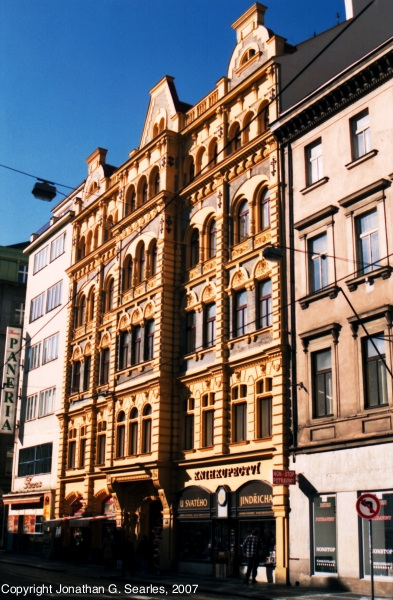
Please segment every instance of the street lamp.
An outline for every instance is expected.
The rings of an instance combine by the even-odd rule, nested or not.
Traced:
[[[32,193],[35,198],[41,200],[49,202],[53,200],[57,193],[56,187],[54,186],[52,182],[47,182],[49,181],[39,179],[35,184]]]

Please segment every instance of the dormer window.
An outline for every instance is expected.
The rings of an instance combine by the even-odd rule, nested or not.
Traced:
[[[240,62],[240,66],[243,66],[256,55],[256,50],[253,48],[249,48],[242,57]]]

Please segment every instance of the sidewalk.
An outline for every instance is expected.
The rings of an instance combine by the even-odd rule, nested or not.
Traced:
[[[301,587],[294,587],[276,584],[260,583],[245,585],[241,579],[229,578],[222,579],[210,577],[204,577],[181,573],[163,573],[158,575],[148,573],[148,583],[168,585],[178,584],[189,585],[198,584],[198,594],[210,594],[230,600],[237,598],[257,598],[261,600],[296,600],[303,598],[310,600],[368,600],[371,596],[355,594],[347,591],[327,590],[319,588]],[[46,559],[41,556],[14,554],[0,551],[0,563],[11,565],[15,564],[28,566],[32,568],[61,573],[70,573],[81,577],[103,579],[116,582],[131,582],[136,585],[147,585],[146,578],[141,573],[137,573],[133,576],[122,577],[121,573],[115,569],[105,572],[100,565],[88,564],[78,564],[62,561]],[[375,600],[386,600],[386,598],[376,597]]]

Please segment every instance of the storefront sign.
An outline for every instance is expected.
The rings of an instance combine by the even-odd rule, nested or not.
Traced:
[[[225,479],[233,477],[237,477],[250,476],[260,475],[261,462],[252,465],[236,467],[229,467],[199,471],[195,472],[194,478],[196,481],[218,479]]]
[[[210,493],[206,490],[197,486],[192,486],[184,489],[178,503],[178,512],[188,516],[201,514],[206,515],[206,512],[210,512]]]
[[[43,484],[42,481],[31,481],[33,480],[33,476],[27,476],[24,482],[24,486],[23,490],[25,491],[29,490],[33,490],[42,488]]]
[[[248,514],[251,512],[256,515],[271,509],[272,503],[272,489],[270,485],[260,481],[254,481],[247,484],[240,489],[238,493],[238,508]]]
[[[3,371],[3,382],[1,394],[0,411],[0,433],[14,434],[15,428],[15,420],[17,396],[18,380],[20,358],[21,342],[21,328],[15,328],[7,327],[6,334],[5,359],[5,363]]]
[[[273,485],[296,485],[296,471],[290,470],[272,470],[272,481]]]

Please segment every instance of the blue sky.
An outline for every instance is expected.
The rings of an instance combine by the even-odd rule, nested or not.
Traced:
[[[85,159],[99,146],[108,149],[107,162],[118,166],[127,160],[129,152],[139,144],[149,99],[149,91],[165,75],[173,75],[180,100],[193,104],[213,89],[219,78],[225,75],[236,40],[231,24],[254,3],[250,0],[0,0],[0,164],[71,187],[77,186],[87,175]],[[0,246],[24,241],[50,218],[51,204],[35,200],[30,193],[36,180],[0,166],[0,197],[1,209]],[[268,9],[265,16],[265,25],[294,45],[337,24],[337,12],[341,23],[345,19],[344,0],[263,0]],[[59,194],[52,205],[62,198]]]

